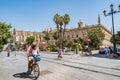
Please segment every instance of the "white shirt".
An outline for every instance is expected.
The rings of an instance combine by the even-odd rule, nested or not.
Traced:
[[[34,55],[38,55],[38,50],[32,50],[32,54]]]

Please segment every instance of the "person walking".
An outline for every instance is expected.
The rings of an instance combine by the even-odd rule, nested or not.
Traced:
[[[66,47],[64,47],[63,49],[63,53],[64,55],[66,51]]]
[[[10,56],[10,50],[11,52],[10,48],[8,48],[7,55],[9,58]]]
[[[110,46],[109,48],[109,54],[108,52],[109,58],[113,52]]]
[[[64,50],[60,49],[58,51],[58,59],[62,59],[63,58],[62,54],[63,56],[63,51]]]
[[[17,51],[16,53],[16,48],[14,46],[13,50],[16,57]]]
[[[107,47],[105,47],[105,55],[108,56],[109,56],[109,51]]]

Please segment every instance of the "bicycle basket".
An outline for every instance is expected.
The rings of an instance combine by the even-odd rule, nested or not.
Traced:
[[[34,56],[34,61],[37,62],[41,60],[39,56]]]

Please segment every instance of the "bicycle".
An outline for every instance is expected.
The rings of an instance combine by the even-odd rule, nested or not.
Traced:
[[[37,62],[40,61],[40,57],[36,56],[33,56],[34,60],[33,58],[33,63],[30,69],[29,74],[30,75],[33,71],[34,77],[36,80],[38,78],[40,74],[40,70],[39,66]]]

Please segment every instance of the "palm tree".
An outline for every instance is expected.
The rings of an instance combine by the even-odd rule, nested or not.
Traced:
[[[59,20],[60,16],[57,12],[54,16],[54,19],[53,19],[56,25],[58,32],[59,30]]]
[[[66,13],[63,17],[64,27],[63,36],[64,40],[66,38],[64,38],[66,26],[70,21],[70,16],[67,14]]]
[[[60,48],[62,48],[62,28],[63,22],[63,18],[64,17],[60,16],[59,19],[60,31],[60,38],[59,36],[60,40]]]
[[[62,15],[61,17],[60,15],[58,23],[62,29],[62,26],[64,22]]]

